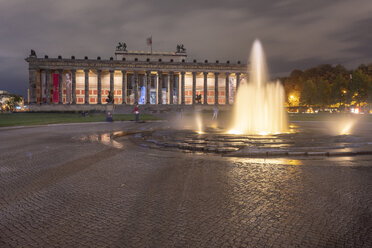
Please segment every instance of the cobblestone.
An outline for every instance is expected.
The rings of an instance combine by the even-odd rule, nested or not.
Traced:
[[[332,157],[305,157],[300,159],[268,158],[238,158],[207,154],[187,153],[171,150],[151,149],[137,145],[130,136],[117,137],[116,141],[123,145],[119,149],[114,142],[108,142],[105,133],[122,130],[132,134],[137,130],[148,130],[162,125],[162,123],[122,123],[60,125],[17,129],[0,130],[0,247],[7,247],[372,247],[372,215],[372,156]]]

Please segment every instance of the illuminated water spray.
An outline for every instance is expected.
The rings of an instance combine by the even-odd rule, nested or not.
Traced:
[[[200,112],[196,112],[195,116],[195,120],[197,129],[197,133],[199,134],[203,134],[204,133],[203,130],[202,118]]]
[[[234,108],[233,126],[229,133],[234,134],[255,134],[262,135],[282,133],[288,131],[288,126],[287,115],[284,104],[285,100],[284,88],[279,81],[275,82],[268,82],[267,68],[264,53],[261,44],[258,40],[255,40],[251,52],[249,74],[250,72],[249,82],[242,82],[239,87]]]

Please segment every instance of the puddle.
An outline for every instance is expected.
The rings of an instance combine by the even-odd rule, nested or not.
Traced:
[[[124,145],[114,140],[115,137],[118,137],[123,135],[123,133],[121,132],[115,132],[113,133],[93,134],[85,136],[78,137],[77,139],[80,141],[86,142],[90,142],[94,143],[94,142],[103,144],[104,145],[120,149],[122,149]]]

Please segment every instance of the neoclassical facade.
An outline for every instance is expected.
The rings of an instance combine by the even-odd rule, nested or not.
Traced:
[[[95,59],[84,58],[79,60],[73,56],[69,58],[50,58],[46,56],[40,59],[32,49],[30,56],[25,59],[29,65],[29,77],[30,103],[45,104],[106,104],[110,92],[115,104],[193,104],[197,103],[206,104],[229,104],[233,103],[236,91],[241,81],[247,77],[247,65],[243,64],[217,61],[211,63],[206,60],[198,63],[196,60],[188,61],[186,52],[182,50],[172,53],[126,51],[126,48],[122,50],[116,50],[115,56],[103,61],[99,56]]]

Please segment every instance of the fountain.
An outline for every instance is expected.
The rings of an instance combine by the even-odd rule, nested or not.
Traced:
[[[343,118],[334,117],[334,121],[299,121],[288,125],[288,118],[284,104],[284,89],[280,82],[269,82],[264,53],[260,43],[257,39],[253,45],[250,59],[249,80],[241,82],[235,101],[231,130],[227,129],[222,118],[219,123],[215,120],[211,120],[211,115],[207,117],[207,112],[202,113],[202,108],[194,107],[192,113],[177,118],[169,128],[136,134],[137,142],[145,147],[156,148],[175,149],[190,152],[219,153],[225,156],[254,158],[285,157],[348,156],[372,154],[372,144],[369,133],[371,133],[368,125],[357,125],[356,120],[347,116]]]
[[[249,82],[247,83],[242,82],[237,93],[236,102],[234,110],[233,128],[227,132],[230,134],[246,134],[263,135],[284,133],[288,131],[288,127],[287,114],[284,105],[285,98],[284,89],[280,82],[268,82],[267,68],[264,54],[261,43],[257,40],[255,40],[252,48],[250,60],[250,75]]]

